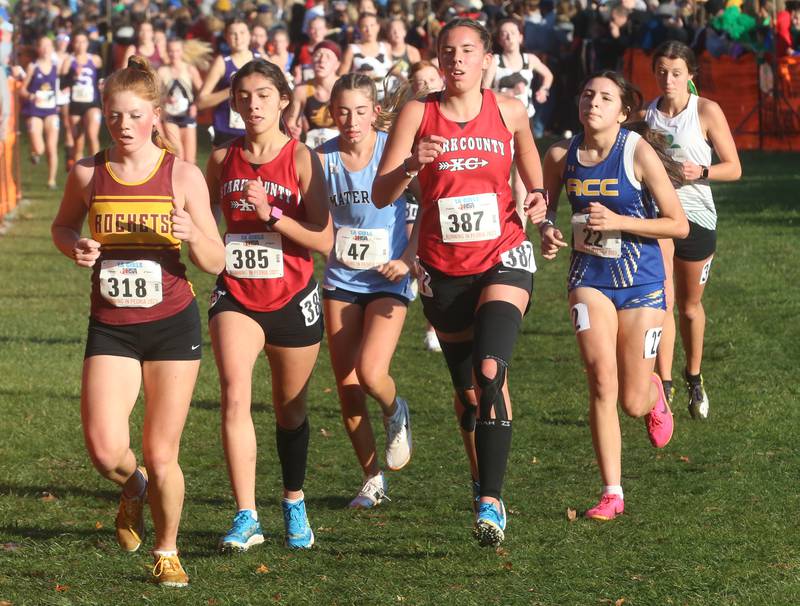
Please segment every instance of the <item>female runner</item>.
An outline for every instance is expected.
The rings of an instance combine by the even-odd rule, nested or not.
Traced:
[[[553,80],[553,73],[536,55],[522,52],[523,34],[519,23],[511,18],[500,21],[496,29],[496,39],[502,52],[494,55],[493,60],[483,79],[484,85],[502,93],[518,98],[525,105],[530,121],[535,113],[534,101],[541,104],[547,101]],[[523,204],[526,194],[525,185],[519,177],[518,171],[515,169],[512,175],[512,184],[518,212],[525,224]],[[533,83],[537,74],[542,78],[541,86],[534,91]]]
[[[384,91],[382,83],[384,78],[388,75],[393,65],[391,49],[388,44],[380,40],[381,26],[377,15],[373,13],[360,13],[357,23],[361,37],[359,44],[353,43],[349,44],[344,54],[338,74],[343,75],[350,72],[366,74],[375,82],[379,93],[379,101],[383,98]]]
[[[136,44],[128,46],[125,54],[123,58],[123,64],[127,64],[129,57],[137,54],[146,58],[154,69],[157,69],[163,65],[167,58],[162,52],[156,40],[156,34],[153,25],[150,21],[141,21],[136,29]]]
[[[208,73],[196,100],[197,109],[202,110],[214,107],[213,124],[214,134],[212,143],[213,147],[219,147],[232,140],[244,135],[244,123],[241,116],[230,106],[231,89],[230,85],[233,76],[240,67],[258,56],[250,50],[250,33],[247,23],[241,18],[234,18],[227,21],[225,28],[225,39],[231,50],[229,55],[216,57]]]
[[[48,169],[47,187],[52,190],[56,189],[56,175],[58,168],[58,155],[59,117],[56,97],[59,86],[58,69],[53,62],[53,44],[49,37],[41,36],[37,42],[37,59],[27,66],[26,74],[19,93],[23,103],[21,112],[26,121],[31,144],[31,162],[37,164],[42,154],[46,154]]]
[[[697,62],[690,48],[676,40],[661,45],[653,57],[653,70],[662,95],[650,103],[644,116],[651,128],[665,132],[671,143],[670,152],[673,158],[682,164],[685,184],[678,189],[678,196],[689,221],[690,231],[686,240],[661,240],[665,260],[667,309],[657,363],[670,403],[674,392],[672,385],[672,369],[675,335],[673,304],[677,302],[680,329],[686,360],[684,375],[688,392],[688,408],[692,419],[704,419],[708,417],[709,403],[704,387],[701,371],[705,326],[705,313],[702,300],[716,246],[716,212],[709,181],[737,181],[741,176],[741,167],[733,137],[722,110],[716,102],[698,96],[692,81],[697,72]],[[712,146],[720,161],[712,165]]]
[[[337,72],[341,58],[341,50],[335,42],[324,40],[317,45],[312,55],[314,78],[296,87],[293,92],[292,102],[287,112],[287,125],[292,136],[298,139],[305,133],[305,140],[308,146],[314,148],[337,136],[338,132],[331,116],[329,107],[330,93],[337,78]]]
[[[559,248],[567,245],[560,231],[553,225],[558,198],[563,184],[572,208],[573,251],[568,279],[570,310],[589,385],[589,413],[592,439],[604,487],[599,503],[584,513],[589,519],[610,520],[625,510],[621,482],[621,435],[616,401],[629,416],[643,417],[653,447],[664,448],[673,434],[673,419],[659,378],[653,371],[664,315],[664,268],[657,237],[685,237],[689,227],[662,161],[671,168],[673,177],[680,181],[678,169],[662,151],[663,159],[643,137],[622,125],[641,108],[641,94],[617,73],[608,71],[592,77],[584,84],[579,100],[580,119],[585,133],[552,146],[544,159],[545,183],[550,196],[548,219],[541,227],[543,257],[553,259]]]
[[[194,102],[196,93],[202,86],[202,79],[197,68],[183,59],[184,43],[181,39],[170,39],[167,44],[167,54],[169,63],[160,67],[157,71],[165,90],[165,115],[162,122],[165,135],[176,151],[177,156],[190,163],[196,163],[197,138],[197,108]]]
[[[528,217],[536,224],[544,220],[546,203],[541,188],[541,167],[524,106],[515,99],[498,96],[481,86],[482,73],[491,63],[489,34],[481,24],[471,19],[453,19],[442,29],[438,43],[439,58],[446,89],[421,101],[406,102],[393,127],[373,188],[373,200],[378,207],[392,203],[418,172],[422,191],[419,251],[420,264],[425,271],[420,288],[426,317],[436,329],[461,407],[458,421],[470,440],[474,434],[480,484],[475,536],[482,545],[497,545],[503,540],[506,520],[501,491],[511,440],[512,414],[506,375],[523,315],[529,306],[534,266],[532,245],[526,240],[508,183],[512,160],[512,140],[520,172],[528,188],[535,190],[527,198]]]
[[[73,160],[83,157],[85,140],[88,136],[90,155],[94,156],[100,151],[99,133],[102,117],[100,106],[99,75],[102,64],[101,57],[88,53],[89,39],[85,32],[79,31],[72,35],[73,55],[64,61],[59,70],[62,86],[70,87],[69,118],[74,143]]]
[[[189,582],[177,556],[177,535],[184,496],[184,479],[178,460],[180,441],[200,363],[201,331],[197,306],[180,257],[181,243],[187,243],[191,260],[202,270],[216,274],[224,268],[224,251],[204,190],[196,187],[202,171],[168,153],[154,130],[159,118],[161,92],[159,80],[144,58],[132,56],[127,67],[112,74],[103,90],[103,106],[113,146],[104,152],[79,161],[69,175],[61,204],[51,229],[57,248],[80,266],[92,268],[91,314],[83,369],[81,408],[85,441],[94,466],[104,476],[123,487],[115,526],[118,543],[129,552],[138,550],[144,537],[143,503],[148,498],[155,529],[153,573],[162,586],[184,586]],[[130,448],[129,417],[143,383],[145,410],[142,444],[144,468],[137,466],[137,457]],[[88,213],[90,237],[81,237],[81,230]]]
[[[370,200],[373,180],[386,142],[387,134],[375,128],[381,109],[376,103],[377,91],[371,79],[364,74],[348,74],[338,79],[331,94],[331,112],[341,135],[322,145],[319,151],[328,187],[335,234],[335,248],[330,254],[325,273],[323,296],[328,342],[344,423],[363,473],[363,486],[349,507],[370,508],[379,504],[386,497],[387,483],[376,455],[375,441],[366,406],[366,394],[376,400],[381,407],[386,435],[385,459],[388,470],[399,470],[409,462],[411,455],[411,430],[408,403],[398,396],[395,382],[389,374],[390,365],[405,320],[408,304],[412,297],[408,272],[416,253],[406,234],[406,202],[403,195],[387,208],[376,209]]]
[[[244,550],[264,541],[255,502],[256,436],[250,411],[253,367],[262,350],[266,355],[271,369],[272,398],[276,419],[276,439],[283,480],[283,513],[288,547],[309,549],[315,540],[307,519],[303,490],[309,435],[307,415],[307,390],[323,333],[320,298],[313,275],[312,251],[328,254],[333,240],[325,184],[318,158],[306,146],[280,132],[281,115],[290,102],[291,91],[280,67],[260,58],[243,65],[231,82],[232,108],[243,116],[246,135],[212,152],[205,175],[214,202],[221,205],[227,224],[225,270],[218,280],[209,311],[209,326],[221,383],[223,443],[237,509],[232,526],[221,540],[222,550]]]

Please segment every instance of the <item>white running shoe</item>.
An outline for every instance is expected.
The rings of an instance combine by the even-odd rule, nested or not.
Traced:
[[[396,397],[396,413],[391,417],[383,417],[386,434],[385,458],[388,469],[395,471],[402,469],[410,460],[412,449],[412,440],[410,414],[407,402],[403,398]]]
[[[424,340],[424,344],[427,351],[436,352],[441,352],[441,346],[435,331],[427,331]]]
[[[369,509],[377,506],[384,500],[390,500],[387,494],[388,486],[387,481],[383,472],[379,472],[378,474],[367,479],[357,495],[349,504],[349,508],[358,509]]]

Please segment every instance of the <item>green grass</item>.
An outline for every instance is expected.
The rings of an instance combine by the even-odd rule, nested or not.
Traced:
[[[256,366],[253,414],[260,443],[257,492],[267,543],[237,558],[218,555],[214,546],[232,518],[233,506],[219,435],[219,388],[206,332],[205,357],[182,444],[181,460],[188,489],[179,543],[192,582],[188,590],[163,590],[148,583],[149,537],[139,554],[121,554],[112,535],[117,489],[93,471],[83,446],[79,413],[80,372],[88,309],[89,275],[58,254],[49,240],[49,225],[59,200],[44,189],[44,168],[24,166],[24,191],[29,199],[0,243],[0,599],[17,605],[106,604],[485,604],[624,605],[800,604],[800,550],[797,441],[798,411],[798,233],[798,155],[743,154],[745,176],[739,184],[714,186],[720,218],[719,250],[706,295],[708,323],[704,371],[711,400],[711,419],[692,423],[683,405],[676,406],[676,433],[669,447],[657,452],[650,447],[641,421],[622,419],[627,514],[609,524],[567,518],[567,509],[584,510],[597,498],[600,483],[589,436],[585,382],[569,320],[565,296],[566,257],[539,266],[532,312],[526,317],[510,377],[515,409],[514,445],[504,494],[511,511],[507,541],[499,552],[477,548],[472,538],[468,475],[451,410],[448,377],[441,357],[422,350],[423,322],[419,304],[414,304],[392,368],[401,392],[411,403],[416,451],[408,469],[389,475],[391,502],[373,512],[355,513],[343,508],[359,487],[360,473],[340,420],[327,353],[324,347],[310,389],[312,439],[306,490],[311,521],[319,540],[313,551],[298,553],[283,549],[279,503],[280,481],[266,363]],[[203,307],[213,280],[191,271]],[[131,418],[133,443],[138,450],[142,413],[141,402]],[[684,360],[676,355],[676,374]]]

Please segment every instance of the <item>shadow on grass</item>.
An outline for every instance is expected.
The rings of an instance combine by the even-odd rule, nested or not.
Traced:
[[[8,497],[12,496],[25,497],[32,497],[40,498],[44,492],[49,493],[60,499],[67,498],[75,498],[86,497],[99,499],[116,503],[119,498],[119,491],[100,489],[95,489],[78,486],[55,485],[47,483],[36,485],[30,485],[2,483],[0,486],[0,497]]]
[[[192,400],[191,405],[193,408],[197,408],[205,410],[220,410],[220,400],[199,399]],[[251,412],[265,412],[269,413],[273,411],[273,408],[271,404],[253,403],[250,408]]]
[[[545,425],[556,426],[588,427],[588,420],[582,419],[578,419],[571,417],[546,417],[541,419],[541,423]]]
[[[0,336],[0,344],[9,343],[25,343],[39,345],[80,345],[84,343],[85,339],[83,336],[79,337],[61,337],[57,338],[53,337],[43,337],[7,336]]]

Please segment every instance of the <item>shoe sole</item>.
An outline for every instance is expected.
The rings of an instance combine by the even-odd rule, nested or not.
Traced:
[[[655,443],[651,440],[651,445],[656,448],[660,449],[665,447],[669,444],[674,433],[675,423],[674,419],[674,415],[670,406],[667,400],[666,395],[663,388],[663,383],[659,380],[657,384],[656,384],[659,391],[660,397],[664,404],[667,408],[672,419],[672,424],[671,431],[668,437],[664,443],[659,445]],[[657,376],[654,372],[653,376]]]
[[[158,585],[165,588],[179,588],[188,587],[189,583],[188,582],[184,583],[180,582],[159,582]]]
[[[623,514],[623,512],[617,512],[612,516],[596,515],[590,515],[584,514],[585,518],[600,521],[610,521],[614,519],[618,516]]]
[[[497,526],[487,521],[479,521],[474,530],[474,535],[481,546],[490,546],[497,547],[504,541],[504,531]]]
[[[224,552],[245,552],[251,547],[264,543],[264,539],[263,535],[252,535],[246,543],[228,542],[221,542],[219,546],[220,551]]]
[[[387,469],[390,471],[399,471],[403,469],[410,461],[412,457],[413,451],[413,446],[409,448],[409,455],[405,462],[401,465],[397,466],[390,466],[387,459]],[[407,425],[408,441],[411,442],[412,440],[412,433],[410,417],[410,410],[408,409],[408,405],[406,402],[407,416]],[[386,459],[386,452],[385,457]]]

